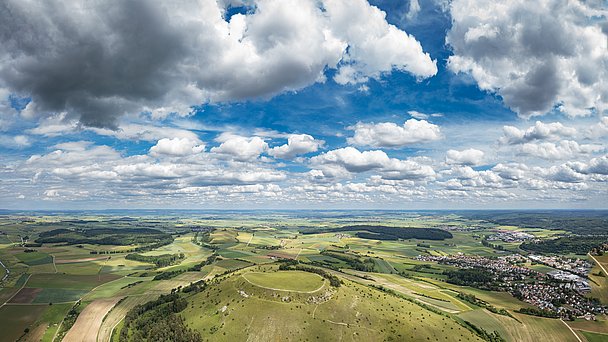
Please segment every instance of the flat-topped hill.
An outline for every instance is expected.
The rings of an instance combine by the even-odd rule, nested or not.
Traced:
[[[331,287],[328,281],[315,274],[299,271],[280,271],[266,267],[240,271],[222,280],[213,281],[202,291],[186,298],[188,305],[178,315],[182,317],[186,326],[200,333],[203,340],[210,341],[373,341],[480,341],[478,337],[449,317],[432,312],[406,300],[369,287],[346,280],[340,287]]]

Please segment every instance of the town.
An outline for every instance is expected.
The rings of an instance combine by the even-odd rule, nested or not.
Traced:
[[[591,288],[586,277],[591,265],[586,261],[579,259],[539,256],[535,255],[527,256],[515,254],[495,258],[458,254],[449,256],[419,255],[413,259],[420,261],[433,262],[446,265],[454,266],[460,269],[472,269],[488,272],[492,280],[488,282],[478,283],[469,278],[456,284],[461,285],[467,285],[495,291],[503,291],[511,293],[513,296],[537,307],[541,311],[534,311],[535,314],[571,319],[578,317],[588,319],[594,319],[595,315],[608,313],[608,307],[603,305],[596,300],[585,297]],[[534,262],[545,264],[559,269],[544,274],[522,265]],[[448,278],[448,282],[455,281]]]

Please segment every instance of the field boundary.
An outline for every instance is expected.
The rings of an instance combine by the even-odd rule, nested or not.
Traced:
[[[562,320],[564,319],[560,319],[560,320],[572,333],[577,339],[580,342],[584,342],[578,335],[565,321]]]
[[[112,328],[110,332],[109,338],[108,338],[107,342],[111,342],[114,331],[117,326],[123,321],[125,317],[122,317]],[[98,339],[97,339],[99,342],[99,331],[98,334]]]
[[[29,274],[28,277],[24,283],[15,294],[14,294],[3,303],[0,307],[1,308],[11,301],[26,285],[32,275],[33,274]]]

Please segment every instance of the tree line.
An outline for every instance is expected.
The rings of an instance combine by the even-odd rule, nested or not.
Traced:
[[[333,232],[356,232],[355,234],[358,238],[381,240],[403,240],[412,239],[435,240],[443,240],[452,238],[453,236],[450,232],[436,228],[418,228],[396,227],[369,225],[353,225],[334,228],[315,230],[303,231],[302,234],[313,234]]]

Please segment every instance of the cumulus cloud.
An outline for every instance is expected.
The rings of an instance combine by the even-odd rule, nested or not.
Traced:
[[[412,36],[385,21],[386,13],[364,0],[347,1],[343,0],[324,0],[323,5],[330,19],[330,27],[335,36],[348,43],[348,47],[334,81],[341,84],[366,82],[370,77],[377,78],[393,69],[408,72],[419,78],[426,78],[437,74],[436,61],[431,60],[429,54],[424,52],[420,43]]]
[[[362,152],[353,147],[339,148],[311,158],[310,162],[314,166],[320,168],[324,175],[336,176],[341,175],[340,169],[353,173],[360,173],[375,170],[381,173],[382,178],[395,180],[410,179],[420,180],[433,177],[435,174],[433,168],[427,165],[423,165],[413,160],[401,160],[394,158],[390,158],[385,152],[380,150],[366,151]],[[317,173],[312,176],[321,176]]]
[[[192,151],[200,147],[193,142],[178,138],[162,140],[150,150],[150,154],[124,156],[109,146],[95,146],[86,140],[59,144],[52,147],[53,151],[46,154],[33,156],[19,166],[19,172],[25,175],[30,174],[32,182],[39,186],[62,184],[66,190],[84,188],[97,191],[112,188],[112,197],[121,196],[154,196],[160,193],[176,196],[184,189],[190,188],[250,185],[281,181],[286,177],[284,172],[275,170],[259,163],[243,162],[220,159],[214,154]]]
[[[581,173],[586,174],[594,174],[608,176],[608,155],[604,155],[604,156],[593,158],[587,163],[579,163],[572,165],[572,168]],[[605,180],[608,181],[608,179]]]
[[[193,105],[205,102],[234,101],[255,98],[266,98],[282,92],[300,89],[325,79],[325,69],[337,69],[335,80],[340,84],[364,82],[395,70],[407,72],[418,78],[432,77],[437,71],[436,64],[415,38],[387,22],[384,13],[364,0],[326,0],[318,2],[313,0],[258,0],[246,3],[252,7],[246,14],[236,14],[226,18],[226,3],[213,1],[170,2],[131,1],[112,4],[101,2],[52,0],[44,2],[10,0],[0,4],[0,87],[14,93],[32,97],[32,102],[21,112],[24,117],[47,116],[65,112],[66,120],[75,119],[84,125],[105,128],[117,128],[117,118],[128,113],[148,112],[154,118],[163,118],[172,113],[188,116]]]
[[[201,144],[198,144],[198,142],[187,138],[177,138],[169,139],[165,138],[158,141],[157,144],[150,148],[150,154],[154,156],[162,155],[175,156],[184,156],[195,153],[199,153],[203,151],[205,146]]]
[[[21,149],[26,147],[31,146],[32,143],[28,137],[24,135],[18,135],[12,136],[0,134],[0,145],[1,147]]]
[[[350,144],[361,146],[366,146],[392,148],[396,148],[418,143],[433,141],[441,139],[440,127],[425,120],[409,119],[401,126],[390,122],[374,124],[358,122],[355,126],[349,128],[355,131],[354,136],[347,139]]]
[[[333,164],[341,166],[350,172],[363,172],[381,168],[390,162],[390,159],[386,153],[380,150],[370,151],[365,151],[361,152],[355,148],[351,147],[344,148],[333,150],[311,158],[311,164]]]
[[[292,159],[298,155],[306,154],[308,153],[315,152],[325,143],[321,140],[315,140],[312,136],[305,134],[293,134],[289,135],[287,144],[286,144],[272,148],[267,153],[272,156],[277,158],[288,159]]]
[[[261,137],[245,137],[228,133],[223,133],[215,140],[221,143],[220,146],[212,148],[210,152],[230,156],[236,160],[241,161],[248,161],[256,159],[264,152],[268,150],[268,145]]]
[[[500,176],[495,170],[474,171],[470,166],[454,165],[451,169],[442,172],[443,177],[452,177],[445,181],[439,182],[439,184],[450,190],[463,190],[473,188],[484,188],[488,189],[505,188],[514,187],[514,182],[510,179],[506,179]]]
[[[601,151],[605,149],[603,146],[591,144],[579,144],[575,141],[569,140],[565,140],[557,143],[548,142],[536,143],[526,143],[521,146],[521,151],[522,153],[549,160],[557,160],[578,157],[582,154],[588,154]]]
[[[504,144],[520,144],[537,140],[557,140],[564,137],[573,137],[577,132],[575,128],[564,126],[561,122],[545,123],[536,120],[535,125],[523,130],[513,126],[503,126],[503,137],[500,138],[500,142]]]
[[[566,114],[572,116],[587,115],[594,110],[601,113],[608,108],[608,71],[606,65],[608,58],[608,45],[607,32],[601,28],[608,13],[599,3],[579,1],[545,0],[533,2],[521,0],[503,2],[488,0],[456,0],[451,2],[450,9],[452,24],[446,38],[454,53],[448,60],[448,66],[451,71],[470,74],[481,89],[499,94],[506,105],[524,117],[543,114],[557,107]]]
[[[608,134],[608,116],[605,116],[599,119],[601,120],[596,124],[591,126],[587,133],[591,138],[595,138],[607,136]]]
[[[483,161],[484,156],[484,152],[480,150],[471,148],[460,151],[456,150],[448,150],[446,154],[446,163],[450,164],[467,165],[480,165]]]

